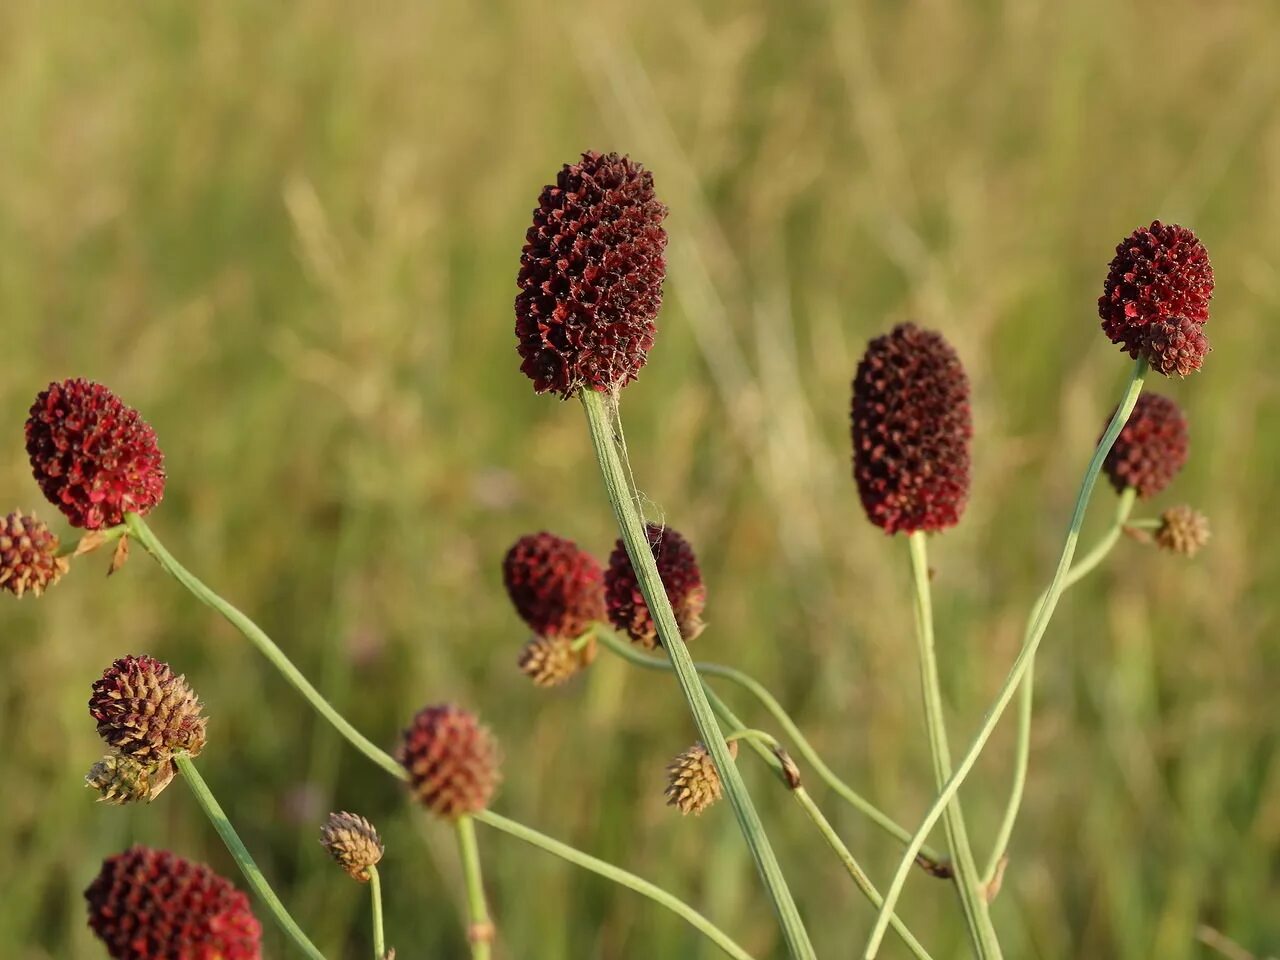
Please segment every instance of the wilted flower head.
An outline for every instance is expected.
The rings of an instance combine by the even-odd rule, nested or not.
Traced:
[[[410,785],[421,803],[438,816],[451,819],[481,811],[487,807],[500,780],[498,747],[490,731],[479,723],[474,715],[451,704],[424,707],[404,732],[399,758],[409,775]]]
[[[519,669],[539,687],[550,687],[560,685],[588,666],[595,659],[596,645],[594,637],[588,637],[579,649],[575,649],[574,641],[560,636],[533,636],[521,650],[518,659]]]
[[[944,530],[959,522],[969,491],[971,420],[968,379],[955,351],[941,335],[906,322],[870,342],[855,373],[851,414],[854,476],[867,519],[888,533]]]
[[[705,588],[693,549],[682,535],[670,527],[649,523],[646,527],[646,535],[663,585],[674,612],[681,635],[685,640],[693,640],[704,628],[701,617],[705,604]],[[647,606],[623,539],[619,539],[610,558],[609,568],[605,573],[605,588],[609,619],[615,628],[626,633],[633,642],[646,649],[654,649],[660,645],[656,625]]]
[[[699,814],[723,796],[723,784],[710,753],[700,742],[675,757],[667,767],[668,784],[665,790],[668,805],[677,807],[684,815]],[[730,756],[736,759],[737,751],[737,741],[730,741],[728,745]]]
[[[1187,505],[1179,505],[1166,510],[1161,516],[1161,522],[1154,535],[1155,543],[1162,549],[1192,558],[1210,539],[1210,526],[1206,516]]]
[[[145,515],[162,500],[165,483],[163,455],[157,445],[154,432],[135,409],[129,407],[104,386],[79,378],[52,383],[36,397],[26,423],[26,446],[35,478],[47,499],[61,511],[73,526],[92,529],[120,524],[126,511]]]
[[[88,904],[88,924],[115,960],[261,960],[261,927],[251,910],[247,896],[206,866],[186,860],[168,852],[137,846],[106,859],[84,894]]]
[[[320,842],[339,865],[354,879],[365,882],[370,879],[369,868],[375,866],[383,856],[384,846],[376,830],[368,820],[358,815],[346,812],[331,813],[321,832]]]
[[[625,156],[587,152],[579,162],[563,166],[555,184],[544,187],[522,252],[515,309],[518,346],[523,372],[533,381],[537,393],[553,391],[566,398],[581,387],[607,392],[631,382],[644,364],[655,335],[654,320],[661,304],[667,236],[661,224],[668,210],[654,195],[652,174]]]
[[[88,711],[97,722],[98,733],[109,746],[145,764],[167,761],[177,752],[184,751],[195,757],[204,746],[206,720],[201,713],[201,704],[182,676],[174,674],[168,665],[149,656],[127,656],[115,661],[93,685]]]
[[[1103,468],[1118,493],[1132,486],[1140,498],[1149,498],[1163,490],[1183,467],[1188,457],[1188,426],[1185,416],[1174,401],[1162,395],[1143,392],[1139,397],[1130,416],[1105,460]]]
[[[171,781],[175,773],[174,763],[168,760],[152,763],[145,763],[123,754],[110,754],[94,764],[86,776],[86,785],[100,792],[99,801],[119,805],[141,801],[150,802],[156,798]]]
[[[591,554],[579,548],[573,541],[545,532],[523,536],[508,550],[503,562],[503,581],[510,599],[519,615],[537,635],[576,638],[585,633],[593,623],[606,620],[601,566]]]
[[[1148,227],[1139,228],[1117,246],[1098,306],[1104,332],[1134,358],[1145,358],[1158,373],[1184,376],[1199,369],[1209,346],[1201,328],[1208,319],[1214,279],[1207,252],[1191,230],[1177,225],[1166,225],[1157,220]]]
[[[59,540],[44,523],[33,516],[24,516],[21,511],[15,511],[0,519],[0,587],[20,598],[28,591],[39,597],[46,588],[56,583],[68,570],[69,560],[58,556]]]

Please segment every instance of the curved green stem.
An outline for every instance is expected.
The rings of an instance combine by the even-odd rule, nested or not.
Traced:
[[[457,818],[455,825],[466,883],[469,917],[468,940],[471,945],[472,960],[489,960],[494,930],[489,914],[483,884],[483,877],[472,817],[465,815]]]
[[[623,541],[663,647],[668,655],[702,741],[711,755],[755,864],[778,918],[788,950],[794,960],[815,960],[815,953],[793,897],[736,765],[731,758],[724,738],[687,649],[657,569],[625,461],[625,451],[613,427],[602,396],[592,389],[578,391],[588,421],[592,442]]]
[[[681,900],[659,887],[633,874],[496,813],[486,810],[474,815],[475,820],[499,830],[575,865],[595,873],[648,898],[672,911],[706,936],[726,954],[736,960],[752,960],[750,955],[703,915]]]
[[[185,781],[243,873],[251,888],[266,905],[279,926],[304,954],[314,960],[325,960],[324,956],[311,942],[290,915],[270,886],[187,753],[175,754],[174,760]]]
[[[1078,493],[1059,562],[1043,603],[1036,615],[1036,622],[968,750],[925,817],[908,847],[885,895],[885,901],[864,951],[864,960],[872,960],[876,957],[891,915],[903,888],[914,857],[971,770],[1027,670],[1059,600],[1067,572],[1070,568],[1087,506],[1103,462],[1132,411],[1142,388],[1147,366],[1144,360],[1135,363],[1122,399],[1090,461]]]
[[[1024,794],[1030,749],[1030,732],[1033,709],[1035,664],[1033,658],[1019,688],[1014,774],[1009,799],[981,881],[983,889],[990,892],[1000,869],[1000,864],[1006,853]],[[1128,487],[1120,496],[1113,524],[1089,553],[1071,567],[1064,579],[1062,588],[1064,592],[1097,567],[1108,554],[1120,538],[1134,504],[1137,491]],[[1033,606],[1024,631],[1024,644],[1046,595],[1043,591]]]
[[[267,634],[243,613],[212,590],[178,562],[161,543],[140,515],[129,513],[125,518],[129,533],[157,560],[161,566],[199,600],[220,614],[250,641],[312,706],[319,713],[365,756],[397,777],[403,778],[404,772],[398,763],[352,726],[306,678]]]
[[[376,866],[370,865],[368,869],[371,901],[372,925],[374,960],[386,960],[386,952],[380,879]]]
[[[920,661],[920,676],[925,717],[936,786],[941,791],[951,774],[951,757],[944,716],[935,645],[926,534],[921,530],[909,535],[915,619]],[[980,881],[958,795],[945,807],[943,815],[945,831],[955,869],[954,880],[976,955],[983,960],[999,960],[1001,953],[990,919],[986,901],[979,886]]]

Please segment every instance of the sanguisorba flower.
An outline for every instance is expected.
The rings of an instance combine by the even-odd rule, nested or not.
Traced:
[[[335,812],[330,814],[321,831],[320,842],[339,865],[354,879],[365,882],[370,880],[369,868],[375,866],[383,856],[384,846],[375,828],[366,818],[347,812]]]
[[[517,343],[523,371],[533,382],[537,393],[556,392],[567,399],[581,387],[607,393],[635,379],[654,341],[656,316],[661,305],[667,235],[661,224],[668,210],[655,196],[651,173],[627,157],[612,153],[586,152],[577,163],[565,164],[553,184],[543,188],[522,252],[515,306]]]
[[[683,639],[691,640],[700,634],[704,626],[701,616],[705,605],[706,593],[700,570],[692,547],[680,533],[670,527],[649,523],[646,527],[646,536]],[[633,642],[645,649],[654,649],[660,645],[656,625],[647,606],[623,539],[619,539],[610,557],[609,566],[605,573],[605,591],[609,619],[615,628],[626,633]]]
[[[165,484],[163,456],[153,431],[136,410],[126,405],[106,387],[80,378],[51,383],[33,402],[25,428],[26,446],[35,478],[47,499],[59,509],[73,526],[92,530],[121,523],[127,511],[145,515],[162,500]]]
[[[723,794],[723,783],[709,752],[702,743],[698,743],[676,756],[667,767],[667,784],[665,794],[668,805],[677,807],[684,815],[699,814],[720,799]],[[737,758],[737,742],[731,740],[728,744],[730,757]]]
[[[858,365],[852,387],[851,424],[854,477],[867,519],[887,533],[945,530],[959,522],[969,493],[972,428],[968,379],[955,349],[939,334],[906,322],[870,342]]]
[[[169,760],[147,763],[123,754],[110,754],[95,763],[86,776],[86,785],[98,791],[100,802],[118,805],[140,802],[151,802],[168,786],[176,772],[175,765]]]
[[[104,741],[122,754],[146,764],[164,763],[180,750],[196,757],[205,743],[206,718],[201,714],[201,704],[183,676],[174,674],[169,665],[149,656],[131,656],[116,659],[93,686],[88,708]]]
[[[261,960],[261,925],[252,913],[247,896],[205,865],[188,861],[169,852],[137,846],[106,859],[84,895],[88,903],[88,924],[115,960]]]
[[[575,643],[566,637],[534,635],[522,648],[517,659],[518,667],[538,687],[553,687],[564,683],[580,672],[593,661],[596,648],[594,638],[588,638],[580,649],[575,649]]]
[[[1105,460],[1103,468],[1118,493],[1132,486],[1140,498],[1149,498],[1163,490],[1183,467],[1188,457],[1188,423],[1179,406],[1169,397],[1153,393],[1142,393],[1130,416]]]
[[[1145,358],[1159,374],[1185,376],[1199,369],[1209,346],[1202,329],[1207,320],[1215,280],[1206,249],[1191,230],[1177,225],[1167,225],[1157,220],[1148,227],[1140,227],[1117,246],[1098,305],[1103,331],[1135,359]]]
[[[25,516],[19,509],[0,519],[0,588],[7,590],[20,598],[28,591],[38,597],[68,571],[69,561],[64,557],[58,556],[59,540],[42,521],[33,516]]]
[[[547,532],[522,536],[508,551],[503,560],[503,579],[506,590],[517,612],[535,634],[540,636],[576,638],[584,634],[593,623],[606,620],[602,570],[595,558],[572,541]]]
[[[1154,535],[1154,541],[1159,548],[1191,558],[1209,541],[1211,533],[1208,518],[1203,514],[1188,505],[1180,505],[1165,510],[1160,518],[1160,524]]]
[[[409,775],[410,786],[420,802],[431,812],[447,820],[483,811],[488,806],[500,780],[498,746],[491,733],[469,712],[451,704],[429,705],[419,711],[403,734],[399,758]]]

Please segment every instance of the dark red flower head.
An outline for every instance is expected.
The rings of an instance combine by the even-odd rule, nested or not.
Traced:
[[[943,530],[957,524],[966,504],[969,487],[971,424],[968,378],[955,350],[940,334],[906,323],[870,341],[854,376],[851,414],[854,476],[867,518],[887,533]]]
[[[88,904],[89,926],[105,945],[109,956],[118,960],[261,960],[261,928],[244,893],[204,865],[185,860],[169,852],[138,846],[107,858],[84,894]]]
[[[703,629],[701,617],[705,604],[705,589],[694,551],[686,539],[672,528],[652,523],[646,525],[646,533],[660,577],[674,612],[681,635],[685,640],[693,640]],[[647,606],[623,541],[619,539],[611,555],[609,567],[605,574],[605,587],[609,618],[615,628],[626,633],[633,642],[646,649],[654,649],[660,645],[656,625]]]
[[[1117,246],[1098,305],[1104,333],[1136,359],[1145,358],[1158,373],[1184,376],[1199,369],[1209,346],[1202,329],[1208,317],[1215,277],[1205,248],[1192,231],[1177,225],[1166,225],[1156,219],[1149,228],[1141,227]]]
[[[61,510],[73,526],[91,529],[120,524],[126,511],[145,515],[162,500],[165,483],[163,455],[157,445],[154,431],[140,416],[105,387],[79,378],[52,383],[36,397],[25,426],[26,447],[36,481],[49,501]]]
[[[498,746],[491,733],[469,712],[450,704],[426,706],[419,711],[403,735],[399,758],[409,775],[410,785],[420,802],[437,816],[452,819],[484,810],[488,805],[500,780]]]
[[[592,623],[605,621],[605,610],[602,569],[594,557],[571,541],[546,532],[523,536],[508,550],[503,562],[503,579],[508,594],[519,615],[538,636],[576,638],[584,634]]]
[[[654,195],[652,174],[625,156],[587,152],[578,163],[564,165],[555,184],[544,187],[522,252],[515,309],[518,346],[523,372],[532,379],[537,393],[553,391],[567,398],[582,386],[606,393],[635,379],[654,340],[656,316],[661,305],[667,235],[661,224],[668,210]]]
[[[159,763],[169,760],[175,752],[184,751],[196,757],[205,744],[206,719],[201,712],[201,704],[183,676],[174,674],[168,664],[146,655],[118,658],[93,685],[88,711],[97,722],[98,733],[109,746],[134,759],[146,763]]]
[[[1140,498],[1148,498],[1162,491],[1183,467],[1188,457],[1188,424],[1183,412],[1172,399],[1158,394],[1143,393],[1139,397],[1134,409],[1105,460],[1103,468],[1118,493],[1132,486]],[[1102,433],[1110,421],[1109,416]]]

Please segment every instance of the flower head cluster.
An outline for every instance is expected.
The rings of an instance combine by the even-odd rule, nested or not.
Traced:
[[[176,752],[184,752],[196,757],[204,746],[206,722],[198,699],[181,675],[175,675],[167,664],[145,655],[124,657],[115,661],[93,685],[89,711],[103,740],[122,754],[146,765],[168,762]]]
[[[941,335],[906,322],[870,342],[854,376],[851,414],[854,476],[867,519],[887,533],[943,530],[959,522],[969,492],[971,423],[968,379],[955,351]]]
[[[410,785],[420,802],[436,816],[452,819],[484,810],[488,805],[500,780],[498,747],[490,731],[480,724],[474,715],[451,704],[424,707],[404,732],[399,757],[409,775]]]
[[[723,784],[710,753],[702,743],[697,743],[673,759],[667,768],[668,782],[665,792],[668,805],[677,807],[684,815],[699,814],[723,796]],[[730,756],[736,759],[738,742],[731,740],[728,744]]]
[[[137,846],[107,859],[84,895],[87,901],[89,925],[114,960],[261,960],[261,927],[250,908],[247,896],[203,864],[193,863],[168,852]]]
[[[37,597],[60,579],[68,570],[69,560],[58,555],[59,539],[44,523],[33,516],[24,516],[21,511],[15,511],[0,519],[0,588],[7,590],[20,598],[29,591]]]
[[[1188,457],[1188,425],[1184,414],[1173,400],[1160,394],[1142,393],[1104,462],[1103,468],[1118,493],[1132,486],[1140,498],[1149,498],[1163,490],[1183,467]]]
[[[1188,505],[1180,505],[1168,509],[1161,515],[1159,527],[1155,531],[1154,538],[1156,545],[1162,549],[1190,558],[1206,545],[1211,535],[1208,517]]]
[[[646,535],[663,585],[674,612],[681,636],[686,640],[694,639],[703,629],[702,615],[706,594],[700,570],[692,547],[680,533],[669,527],[651,523],[646,525]],[[608,569],[605,574],[605,590],[609,618],[615,628],[627,634],[633,642],[646,649],[653,649],[660,645],[656,625],[646,603],[624,542],[619,539],[611,555]]]
[[[1166,225],[1157,220],[1148,227],[1141,227],[1118,245],[1097,305],[1105,334],[1134,358],[1146,358],[1153,369],[1162,374],[1184,376],[1199,369],[1209,346],[1202,329],[1207,320],[1215,280],[1206,250],[1191,230],[1177,225]]]
[[[625,156],[588,152],[577,162],[564,165],[554,184],[543,189],[523,248],[515,304],[517,341],[523,369],[538,393],[553,391],[567,398],[580,388],[607,392],[633,381],[645,362],[655,334],[654,320],[661,305],[667,235],[661,224],[668,210],[655,196],[652,174]]]
[[[162,500],[165,483],[164,461],[153,431],[136,410],[126,405],[106,387],[80,378],[51,383],[33,402],[25,428],[27,450],[35,479],[48,500],[62,512],[73,526],[92,529],[119,524],[127,511],[145,515]]]
[[[321,832],[320,842],[339,865],[354,879],[364,882],[370,881],[369,868],[376,866],[383,856],[384,846],[376,830],[368,820],[358,815],[346,812],[331,813]]]

